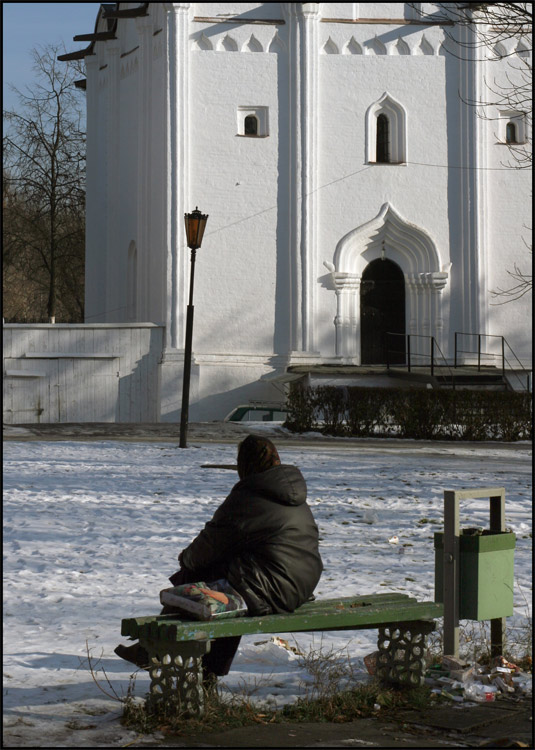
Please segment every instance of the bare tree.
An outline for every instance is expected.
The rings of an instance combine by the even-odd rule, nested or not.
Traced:
[[[32,51],[36,81],[28,93],[18,92],[19,108],[3,112],[6,131],[4,138],[4,227],[3,231],[4,291],[4,318],[28,321],[37,319],[45,313],[49,323],[55,323],[57,315],[68,322],[83,320],[84,221],[85,203],[85,138],[82,106],[74,84],[79,72],[74,66],[57,62],[59,47],[50,45]],[[42,310],[43,298],[46,298],[46,310]]]
[[[495,290],[491,290],[491,295],[495,298],[501,298],[501,301],[492,304],[504,304],[511,301],[519,299],[532,291],[532,275],[521,270],[515,262],[513,271],[508,270],[507,273],[513,281],[513,286],[506,289],[499,288]],[[531,247],[529,249],[530,255],[532,252]]]

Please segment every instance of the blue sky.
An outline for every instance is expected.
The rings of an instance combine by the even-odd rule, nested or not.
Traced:
[[[26,3],[22,2],[12,3],[2,3],[3,31],[3,108],[8,109],[16,105],[17,97],[10,92],[9,83],[24,91],[26,86],[31,86],[34,79],[30,50],[37,45],[63,43],[68,52],[86,48],[89,42],[72,42],[73,36],[93,32],[100,3],[87,2],[67,3]]]

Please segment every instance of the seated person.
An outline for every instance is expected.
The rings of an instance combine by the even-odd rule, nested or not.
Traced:
[[[318,546],[318,529],[306,501],[307,491],[305,480],[297,467],[281,464],[277,450],[269,439],[250,435],[239,446],[237,463],[240,480],[196,538],[177,557],[182,568],[170,578],[173,586],[200,581],[211,582],[224,577],[246,601],[249,616],[292,612],[310,598],[319,580],[323,567]],[[213,683],[217,677],[228,674],[240,641],[240,636],[213,640],[210,652],[202,658],[205,683]],[[141,667],[148,665],[148,654],[137,643],[130,647],[118,646],[115,653]],[[161,614],[173,613],[174,609],[166,605]]]

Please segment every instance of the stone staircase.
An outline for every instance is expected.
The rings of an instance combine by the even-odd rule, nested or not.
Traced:
[[[514,390],[509,381],[503,374],[501,370],[490,366],[483,367],[478,371],[477,366],[465,366],[459,367],[435,366],[432,373],[430,367],[422,366],[413,366],[409,372],[406,367],[390,367],[388,374],[390,378],[407,383],[422,384],[428,384],[433,388],[457,388],[477,390],[492,390],[497,391]]]

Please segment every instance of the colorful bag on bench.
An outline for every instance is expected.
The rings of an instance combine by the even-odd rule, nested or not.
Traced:
[[[239,593],[224,579],[220,579],[214,582],[207,583],[203,582],[189,583],[165,589],[160,592],[160,600],[162,604],[172,606],[179,610],[181,614],[190,619],[203,620],[219,619],[247,615],[247,605]]]

